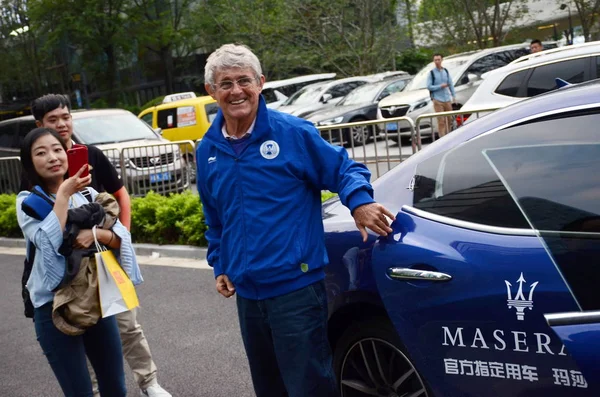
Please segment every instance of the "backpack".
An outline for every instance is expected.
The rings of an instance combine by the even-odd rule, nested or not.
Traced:
[[[430,72],[432,83],[432,85],[435,85],[435,74],[433,73],[433,69],[431,69]],[[443,68],[443,69],[446,73],[448,77],[448,80],[450,80],[450,77],[448,72],[446,68]],[[430,97],[433,101],[433,94],[430,90]]]
[[[47,207],[49,204],[51,212],[54,203],[46,195],[39,186],[34,186],[29,195],[22,203],[22,210],[28,215],[41,221],[49,212]],[[24,305],[24,314],[26,318],[34,318],[34,309],[26,284],[30,277],[35,259],[36,248],[32,241],[27,241],[26,252],[26,256],[24,260],[24,266],[21,283],[22,285],[22,297]],[[91,203],[92,199],[90,190],[86,189],[80,192]],[[42,215],[43,211],[47,214]],[[46,208],[41,208],[43,206]]]

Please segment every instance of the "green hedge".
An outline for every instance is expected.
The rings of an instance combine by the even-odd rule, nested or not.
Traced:
[[[132,198],[132,220],[131,231],[134,242],[141,243],[164,244],[184,244],[200,246],[206,246],[204,217],[201,204],[198,195],[188,191],[181,194],[173,194],[169,196],[164,196],[154,193],[149,193],[146,197]],[[0,194],[0,237],[23,237],[17,222],[16,215],[15,195]],[[329,192],[322,192],[322,202],[336,195]]]

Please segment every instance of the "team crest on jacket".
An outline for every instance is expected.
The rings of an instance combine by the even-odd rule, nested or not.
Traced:
[[[268,140],[263,143],[260,147],[260,152],[262,156],[266,159],[270,160],[275,158],[278,156],[279,152],[280,151],[279,146],[276,142],[272,140]]]

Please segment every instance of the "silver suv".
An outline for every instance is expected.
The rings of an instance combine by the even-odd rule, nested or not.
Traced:
[[[128,111],[119,109],[104,109],[99,110],[73,111],[73,140],[77,143],[96,146],[102,150],[116,169],[130,194],[134,196],[143,196],[151,190],[162,193],[180,192],[188,188],[190,183],[190,168],[194,164],[188,164],[182,158],[179,145],[171,143],[158,134],[144,122]],[[31,116],[26,116],[0,122],[0,157],[18,156],[24,136],[35,127],[35,119]]]

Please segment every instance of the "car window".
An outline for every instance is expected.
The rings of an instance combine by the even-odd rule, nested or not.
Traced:
[[[0,147],[7,148],[15,148],[15,131],[17,127],[17,122],[11,122],[0,126]]]
[[[219,108],[217,103],[209,103],[204,106],[207,117],[209,123],[212,123],[216,116]]]
[[[153,113],[151,112],[142,116],[141,119],[147,123],[148,125],[152,127],[153,123]]]
[[[17,138],[15,146],[16,148],[20,148],[21,147],[25,137],[30,131],[36,128],[36,124],[34,120],[21,120],[18,126],[18,131]]]
[[[393,93],[402,91],[406,85],[407,81],[408,80],[400,80],[387,86],[380,95],[378,99],[379,100],[383,99],[383,98],[392,94]]]
[[[166,109],[157,111],[157,123],[158,127],[163,129],[176,128],[180,128],[189,126],[193,126],[197,124],[196,111],[194,106],[181,106],[179,107]]]
[[[466,74],[470,73],[475,74],[480,77],[483,74],[487,72],[498,68],[506,64],[495,55],[497,54],[491,54],[481,58],[476,61],[467,69]]]
[[[157,134],[145,123],[130,113],[109,114],[95,113],[90,112],[86,117],[74,117],[73,121],[74,131],[81,142],[90,145],[109,143],[114,143],[145,139],[150,140],[160,140]]]
[[[600,78],[600,56],[597,56],[596,59],[596,63],[595,67],[596,73],[596,78]]]
[[[530,224],[537,230],[558,268],[570,286],[575,297],[584,310],[600,310],[600,264],[597,260],[600,256],[600,176],[600,132],[597,127],[600,122],[600,114],[583,113],[513,128],[514,133],[529,134],[532,130],[547,137],[538,142],[532,141],[525,145],[512,143],[508,146],[485,150],[484,154],[504,182]]]
[[[333,86],[326,92],[332,95],[332,98],[337,98],[341,97],[346,96],[349,92],[366,83],[363,81],[356,81],[352,82],[344,83]]]
[[[580,58],[577,59],[553,63],[535,68],[528,82],[527,95],[529,97],[541,94],[558,88],[555,79],[560,78],[570,83],[580,83],[584,81],[584,72],[589,58]]]
[[[525,93],[519,94],[519,88],[524,84],[524,80],[530,70],[525,70],[507,75],[495,91],[497,94],[509,96],[514,97],[521,97],[525,96]]]
[[[511,50],[503,51],[496,53],[497,59],[501,62],[501,66],[508,64],[517,59],[521,57],[529,54],[530,52],[528,48],[519,48]]]
[[[518,148],[543,145],[554,145],[567,142],[600,142],[600,131],[595,127],[600,121],[600,114],[577,118],[565,117],[525,124],[480,136],[425,160],[417,166],[413,187],[413,206],[422,210],[456,219],[492,226],[516,228],[531,228],[530,224],[511,194],[505,178],[498,174],[495,165],[486,157],[493,149]],[[596,205],[600,205],[600,173],[594,172],[592,168],[584,173],[579,169],[580,174],[572,173],[560,179],[555,177],[563,174],[548,171],[540,180],[529,179],[523,186],[536,186],[557,192],[563,192],[575,189],[578,193],[593,200]],[[534,223],[533,227],[542,229],[557,228],[550,223],[555,222],[549,212],[542,218],[547,224]],[[516,160],[511,165],[515,173],[529,161],[533,161],[536,157],[527,158],[531,154],[522,154],[522,164]],[[565,155],[556,158],[565,163],[554,164],[557,168],[568,167],[569,156]],[[600,167],[600,152],[595,163]],[[572,162],[578,155],[571,151]],[[585,154],[591,155],[595,147]],[[589,179],[583,176],[594,173]],[[589,207],[581,207],[590,213]],[[589,190],[584,190],[583,186],[589,186]],[[579,124],[572,124],[576,119]]]

